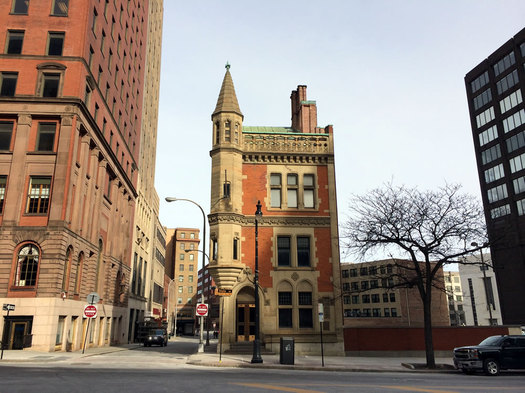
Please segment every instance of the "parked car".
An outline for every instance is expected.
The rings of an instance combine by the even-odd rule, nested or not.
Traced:
[[[154,345],[165,346],[167,346],[168,340],[167,333],[165,329],[155,329],[150,331],[148,335],[145,338],[144,342],[144,346],[147,347]]]
[[[513,369],[525,369],[525,336],[515,335],[505,335],[501,336],[491,336],[482,341],[478,346],[465,346],[454,349],[454,361],[455,367],[468,374],[480,370],[484,371],[486,375],[494,376],[499,374],[500,370]]]

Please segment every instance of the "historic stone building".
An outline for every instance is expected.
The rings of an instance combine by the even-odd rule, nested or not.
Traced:
[[[281,336],[293,336],[296,353],[320,354],[320,322],[318,318],[318,304],[324,304],[324,320],[322,324],[326,354],[343,354],[342,321],[341,303],[338,291],[340,278],[337,209],[335,183],[333,127],[329,125],[324,128],[317,127],[316,102],[306,100],[306,86],[300,86],[291,94],[292,114],[292,127],[248,127],[243,124],[244,118],[238,103],[228,64],[227,69],[212,118],[213,127],[211,156],[212,160],[210,223],[210,272],[219,290],[231,290],[231,296],[223,298],[222,332],[223,348],[227,349],[236,343],[254,340],[255,324],[254,290],[255,218],[256,204],[260,201],[263,215],[259,220],[258,230],[260,329],[262,346],[275,348]]]
[[[9,0],[0,3],[0,42],[5,43],[0,60],[0,303],[14,304],[15,310],[0,320],[3,342],[7,348],[18,349],[25,347],[47,351],[80,349],[84,346],[101,346],[127,341],[128,324],[128,293],[132,272],[131,256],[136,198],[143,108],[150,104],[144,93],[147,61],[156,62],[160,53],[148,57],[149,28],[150,12],[162,13],[161,1],[129,1]],[[99,293],[98,315],[89,322],[82,315],[90,292]]]

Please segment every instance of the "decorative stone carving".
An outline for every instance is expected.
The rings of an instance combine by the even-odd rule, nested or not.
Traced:
[[[291,276],[292,280],[297,281],[299,278],[299,274],[296,272],[294,272]]]

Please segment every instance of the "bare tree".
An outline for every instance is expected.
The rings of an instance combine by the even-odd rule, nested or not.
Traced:
[[[431,305],[432,301],[432,287],[436,285],[439,273],[445,264],[458,262],[458,258],[481,249],[470,244],[475,241],[479,244],[484,244],[486,240],[486,230],[481,206],[477,199],[469,195],[460,193],[460,185],[446,185],[436,191],[424,191],[388,183],[383,188],[374,190],[362,196],[353,196],[350,205],[350,217],[343,226],[343,245],[363,259],[376,252],[383,252],[394,258],[410,260],[410,265],[403,264],[403,269],[397,269],[396,286],[416,286],[423,304],[424,316],[424,332],[427,368],[436,368],[433,346]]]

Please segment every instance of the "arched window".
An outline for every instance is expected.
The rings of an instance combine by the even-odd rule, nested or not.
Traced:
[[[293,328],[293,289],[291,285],[287,282],[281,282],[278,287],[278,309],[279,315],[278,322],[279,328]]]
[[[77,267],[74,290],[75,294],[79,294],[80,293],[80,289],[82,277],[82,273],[84,258],[84,253],[80,251],[78,258]]]
[[[306,281],[302,281],[297,287],[298,293],[299,324],[299,328],[313,328],[313,302],[312,287],[310,283]]]
[[[67,294],[69,283],[69,276],[72,258],[72,247],[68,247],[64,263],[62,282],[62,291],[66,292]]]
[[[35,245],[31,244],[27,244],[20,248],[18,254],[16,272],[14,285],[23,287],[26,286],[35,286],[36,284],[39,260],[39,250]]]

